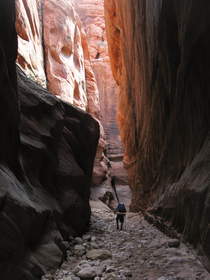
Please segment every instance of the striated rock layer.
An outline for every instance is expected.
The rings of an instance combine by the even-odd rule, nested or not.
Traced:
[[[210,96],[209,69],[210,56],[209,51],[210,43],[209,34],[210,22],[209,17],[210,3],[206,0],[200,2],[196,1],[166,0],[161,1],[135,0],[105,0],[106,19],[110,54],[114,76],[121,89],[120,95],[119,116],[122,136],[125,148],[127,166],[133,193],[132,210],[138,210],[142,207],[152,206],[181,232],[183,233],[186,239],[196,245],[206,256],[210,257],[210,240],[209,217],[210,204],[209,145],[209,116]]]
[[[87,229],[90,217],[89,194],[93,164],[99,133],[98,123],[88,114],[61,101],[29,79],[19,70],[17,83],[15,60],[17,56],[17,40],[15,28],[15,0],[1,0],[0,5],[0,66],[1,78],[0,82],[1,92],[0,99],[1,113],[0,170],[0,247],[1,254],[0,263],[1,278],[7,280],[30,280],[41,279],[42,274],[59,266],[65,256],[66,244],[63,240],[68,240],[69,236],[81,234]]]

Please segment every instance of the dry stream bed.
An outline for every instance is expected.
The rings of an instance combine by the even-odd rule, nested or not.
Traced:
[[[42,280],[78,280],[82,279],[105,280],[124,280],[128,279],[143,280],[210,280],[210,275],[205,269],[192,249],[177,240],[171,239],[158,230],[153,226],[145,221],[143,217],[134,213],[129,213],[127,216],[125,229],[121,231],[116,230],[114,214],[105,205],[98,201],[91,201],[92,211],[92,221],[90,231],[81,238],[76,238],[71,240],[67,254],[67,261],[63,263],[60,269],[53,273],[44,276]]]

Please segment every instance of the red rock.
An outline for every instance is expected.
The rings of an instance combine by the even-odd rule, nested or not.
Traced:
[[[44,68],[44,62],[42,40],[42,23],[39,15],[41,7],[41,2],[34,0],[16,0],[16,28],[18,35],[18,52],[17,63],[26,74],[33,79],[38,82],[43,86],[46,87],[46,78]]]
[[[88,45],[85,32],[82,28],[81,22],[72,5],[72,1],[63,1],[48,0],[44,1],[28,0],[17,0],[17,14],[16,27],[18,34],[19,45],[17,62],[25,73],[39,83],[45,85],[47,76],[47,88],[57,96],[64,100],[69,102],[82,109],[89,112],[94,116],[99,119],[100,115],[98,90],[93,71],[90,63]],[[45,61],[43,53],[45,50]]]
[[[124,163],[128,172],[129,182],[132,189],[132,205],[133,209],[138,206],[140,200],[141,194],[136,166],[139,156],[137,153],[137,142],[136,135],[137,123],[134,124],[135,116],[134,107],[135,101],[131,102],[132,86],[128,89],[127,80],[127,74],[130,70],[129,77],[135,70],[131,67],[135,67],[135,62],[131,66],[132,61],[127,62],[124,54],[128,52],[132,55],[132,47],[130,37],[126,38],[126,42],[124,42],[122,31],[123,27],[124,36],[131,35],[130,31],[132,27],[130,20],[133,21],[129,18],[127,21],[122,22],[121,12],[125,11],[128,4],[126,1],[120,2],[113,0],[105,0],[105,19],[106,23],[107,37],[109,44],[109,53],[114,77],[118,85],[120,85],[119,95],[118,118],[121,136],[124,146]],[[132,77],[130,77],[134,88],[138,84],[137,88],[139,89],[139,85],[138,80],[134,81]],[[129,44],[129,49],[125,49],[125,44]],[[126,67],[125,68],[125,63],[131,63]]]
[[[121,141],[116,121],[118,88],[114,79],[113,76],[110,64],[105,27],[104,12],[104,0],[75,0],[75,7],[82,21],[86,31],[91,62],[99,90],[100,101],[101,119],[103,125],[108,146],[107,147],[107,155],[111,159],[114,155],[121,158],[123,153]],[[123,174],[123,177],[119,180],[123,181],[127,175],[122,165],[113,164],[112,174]]]
[[[82,46],[81,33],[79,22],[79,20],[70,1],[60,0],[59,2],[56,0],[46,0],[44,3],[44,13],[43,18],[44,34],[45,64],[48,82],[48,89],[56,95],[82,109],[86,111],[87,107],[86,82],[85,77],[84,54]]]

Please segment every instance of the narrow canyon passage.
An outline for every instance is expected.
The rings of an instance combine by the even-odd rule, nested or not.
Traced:
[[[210,88],[210,0],[205,0],[0,0],[0,126],[1,130],[0,145],[0,280],[204,280],[210,280]],[[117,231],[114,210],[120,201],[126,205],[127,211],[123,229]],[[113,187],[115,181],[119,202]]]
[[[148,91],[146,84],[150,82],[150,73],[145,75],[147,81],[143,80],[141,71],[146,72],[146,65],[150,65],[144,52],[144,46],[140,45],[145,38],[146,44],[149,39],[142,31],[142,38],[138,38],[140,31],[132,34],[129,29],[135,28],[131,24],[136,24],[130,16],[140,16],[133,11],[135,5],[133,1],[106,1],[106,14],[112,66],[116,80],[121,87],[119,91],[110,74],[109,57],[106,48],[107,44],[102,11],[102,1],[89,1],[81,0],[76,2],[76,7],[85,27],[90,47],[90,56],[99,92],[99,99],[101,103],[102,124],[105,130],[106,154],[110,165],[107,171],[107,179],[92,189],[91,198],[92,217],[90,231],[85,235],[71,240],[67,254],[67,260],[54,275],[46,275],[43,279],[54,279],[58,280],[65,279],[126,280],[126,279],[143,280],[205,280],[210,279],[209,274],[201,263],[197,253],[188,244],[188,247],[178,239],[171,239],[146,222],[143,216],[132,212],[127,215],[126,229],[120,232],[116,230],[115,217],[112,211],[104,205],[97,199],[106,200],[106,193],[112,192],[110,178],[113,174],[118,177],[117,188],[121,200],[129,207],[131,196],[126,175],[122,173],[123,150],[119,138],[119,132],[116,125],[116,96],[119,95],[120,105],[118,112],[121,131],[126,150],[125,161],[129,169],[129,178],[132,185],[133,198],[132,203],[132,209],[137,210],[141,207],[146,207],[147,197],[151,195],[150,191],[146,189],[147,184],[150,188],[150,180],[159,176],[156,172],[153,161],[146,157],[152,151],[156,152],[159,147],[145,149],[141,145],[148,145],[154,140],[149,137],[156,137],[155,132],[156,127],[152,127],[151,135],[147,135],[147,124],[149,128],[150,114],[152,109],[148,110],[148,116],[144,116],[142,112],[146,115],[147,108],[142,107],[140,97],[142,97],[144,105],[149,106],[142,95]],[[153,6],[142,1],[140,8],[141,13],[147,13]],[[136,135],[141,139],[140,131],[145,134],[146,141],[139,144]],[[135,121],[142,122],[145,118],[147,122],[141,131]],[[150,29],[151,22],[146,22],[144,28],[148,27],[150,36],[154,35]],[[135,61],[136,57],[139,61],[143,60],[140,71]],[[154,22],[158,7],[158,3],[152,15]],[[151,107],[158,105],[159,101],[155,100]],[[145,160],[145,166],[139,166],[141,161]],[[153,166],[154,171],[150,178],[150,171]],[[129,11],[128,18],[125,17],[125,11]],[[129,38],[120,37],[120,32]],[[158,67],[157,65],[154,71],[154,78]],[[142,187],[139,182],[145,182]],[[137,38],[130,38],[131,34]],[[151,49],[155,52],[151,42]]]

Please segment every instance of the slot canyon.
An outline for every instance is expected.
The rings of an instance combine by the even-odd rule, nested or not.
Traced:
[[[209,53],[210,43],[210,2],[205,0],[36,0],[0,0],[0,7],[0,99],[1,124],[0,153],[0,279],[5,280],[158,280],[210,280],[210,200],[209,141],[210,75],[208,69],[210,61]],[[126,208],[126,213],[118,207],[124,203]]]

